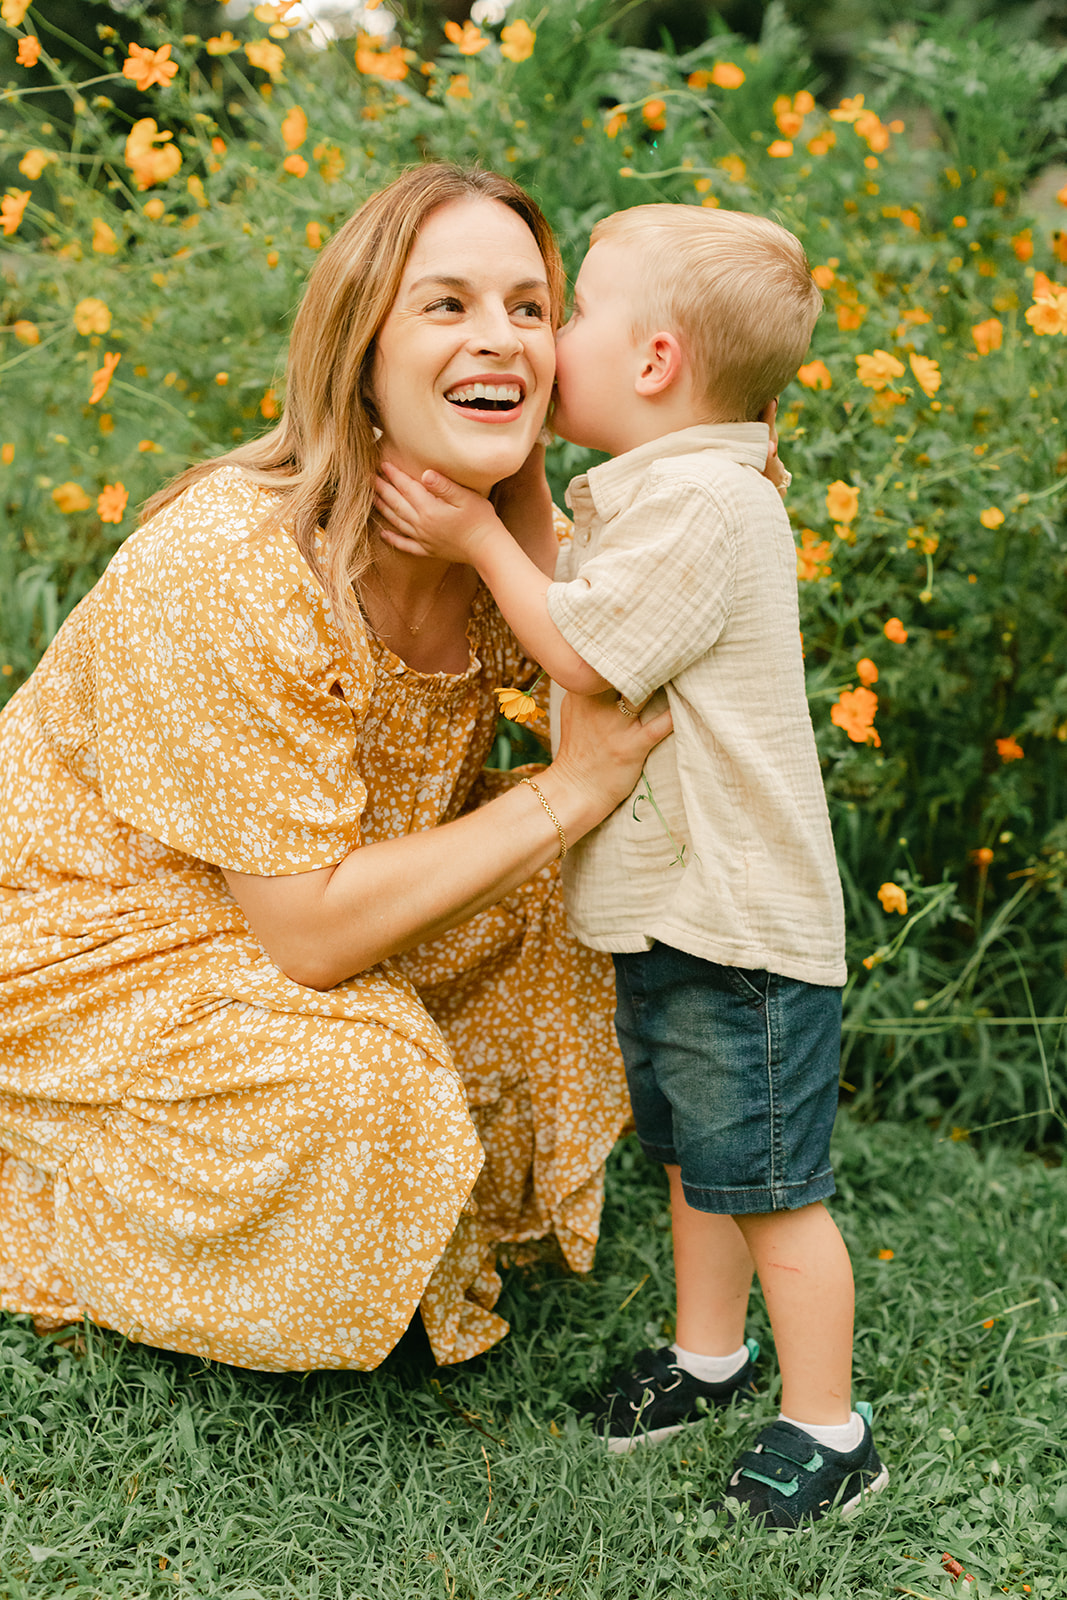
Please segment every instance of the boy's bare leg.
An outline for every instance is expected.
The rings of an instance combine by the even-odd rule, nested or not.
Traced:
[[[781,1412],[796,1422],[831,1425],[847,1423],[850,1417],[851,1363],[854,1311],[854,1287],[848,1252],[835,1224],[821,1201],[796,1210],[737,1217],[736,1222],[755,1262],[774,1336],[783,1387]]]
[[[670,1186],[677,1301],[676,1342],[681,1349],[705,1356],[726,1356],[738,1351],[744,1342],[746,1314],[754,1269],[753,1257],[737,1224],[731,1216],[707,1213],[690,1207],[683,1194],[679,1166],[666,1166]]]

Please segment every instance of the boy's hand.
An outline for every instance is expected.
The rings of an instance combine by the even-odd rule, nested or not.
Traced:
[[[792,475],[785,467],[778,454],[778,436],[776,426],[778,402],[775,398],[768,405],[761,414],[760,420],[767,424],[770,434],[767,458],[763,473],[783,498],[792,480]]]
[[[386,525],[381,531],[383,541],[404,552],[474,565],[484,541],[507,530],[486,498],[434,471],[424,471],[420,482],[389,462],[382,462],[375,484],[375,508]]]

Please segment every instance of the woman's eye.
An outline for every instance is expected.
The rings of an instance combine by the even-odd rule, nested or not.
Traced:
[[[455,297],[449,296],[436,301],[427,306],[426,311],[431,312],[461,313],[464,309],[462,302]]]
[[[524,302],[516,308],[519,315],[540,321],[545,319],[547,315],[546,309],[540,302]]]

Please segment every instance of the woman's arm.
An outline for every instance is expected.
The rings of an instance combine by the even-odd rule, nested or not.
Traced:
[[[493,904],[558,856],[561,838],[547,810],[529,784],[519,784],[508,793],[458,820],[422,833],[359,848],[335,866],[286,877],[262,877],[225,870],[227,885],[270,959],[295,983],[324,991],[395,954],[429,940]],[[645,723],[620,714],[614,692],[594,697],[567,696],[562,705],[560,754],[535,780],[571,845],[600,822],[633,790],[649,750],[671,731],[669,712]]]

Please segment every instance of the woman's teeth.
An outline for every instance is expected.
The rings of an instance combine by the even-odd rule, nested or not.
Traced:
[[[515,407],[522,400],[522,392],[518,384],[495,385],[477,382],[458,386],[446,392],[445,399],[451,403],[462,404],[470,404],[481,403],[486,406],[503,409]]]

